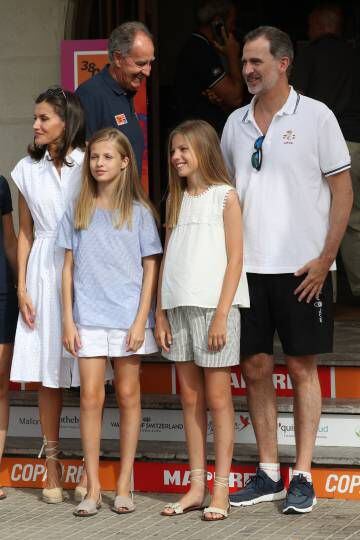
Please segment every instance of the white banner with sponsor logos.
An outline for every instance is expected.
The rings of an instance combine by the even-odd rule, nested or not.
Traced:
[[[140,435],[140,440],[173,441],[185,441],[182,411],[177,410],[143,409],[142,414],[142,419]],[[360,415],[322,415],[318,430],[316,442],[316,446],[339,446],[360,447]],[[38,412],[37,407],[22,407],[12,406],[10,412],[9,436],[36,437],[41,436]],[[61,418],[61,438],[80,438],[79,428],[80,416],[78,407],[64,407]],[[249,414],[241,412],[235,414],[235,443],[255,443],[255,438]],[[289,412],[278,416],[278,444],[295,445],[295,440],[293,417]],[[119,435],[119,414],[117,409],[109,408],[104,411],[102,438],[109,439],[117,439]],[[212,440],[213,426],[209,417],[208,428],[208,439]]]

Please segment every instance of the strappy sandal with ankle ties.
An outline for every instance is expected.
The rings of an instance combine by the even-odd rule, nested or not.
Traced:
[[[210,494],[206,483],[207,479],[207,472],[202,469],[194,469],[190,471],[190,480],[198,482],[205,486],[205,492],[203,500],[200,505],[191,506],[183,508],[178,502],[174,503],[170,503],[166,504],[163,510],[160,514],[163,516],[172,517],[178,515],[184,514],[192,511],[196,511],[203,510],[210,501]],[[170,513],[166,512],[167,508],[168,509],[173,511]]]
[[[57,461],[57,466],[61,468],[60,462],[58,458],[59,452],[59,441],[48,441],[44,435],[43,444],[39,454],[37,458],[41,458],[43,451],[45,450],[46,462],[46,467],[49,460]],[[43,488],[41,497],[43,501],[49,504],[55,504],[63,502],[66,498],[64,494],[62,486],[51,488]],[[60,483],[62,476],[62,472],[61,470]]]
[[[230,508],[230,502],[228,498],[228,505],[226,509],[220,508],[221,507],[210,506],[203,509],[202,520],[210,522],[213,521],[220,521],[225,519],[228,517]],[[214,485],[222,486],[224,488],[228,489],[228,477],[222,477],[216,475],[214,481]],[[217,514],[220,516],[215,518],[206,517],[207,514]]]

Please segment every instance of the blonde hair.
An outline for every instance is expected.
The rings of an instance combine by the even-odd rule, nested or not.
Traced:
[[[184,192],[186,188],[186,178],[181,178],[171,163],[171,149],[174,136],[180,134],[185,138],[191,150],[195,155],[198,162],[198,168],[203,181],[209,185],[227,184],[232,186],[220,148],[220,142],[217,133],[211,125],[202,120],[189,120],[182,123],[178,126],[170,133],[168,147],[169,192],[167,206],[166,225],[173,228],[177,223]]]
[[[126,224],[131,229],[132,221],[133,204],[135,200],[149,209],[158,222],[157,213],[143,189],[140,182],[136,162],[135,156],[130,143],[126,136],[115,128],[105,128],[95,133],[90,140],[86,148],[82,174],[82,185],[79,197],[76,204],[74,222],[75,229],[87,229],[91,220],[96,205],[97,189],[97,182],[91,173],[90,164],[91,149],[94,144],[103,141],[111,141],[122,158],[128,157],[129,163],[123,170],[119,170],[119,175],[114,188],[112,204],[113,208],[113,223],[114,227],[119,228]]]

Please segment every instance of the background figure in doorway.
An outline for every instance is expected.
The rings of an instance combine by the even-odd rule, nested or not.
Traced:
[[[243,103],[244,87],[241,73],[240,56],[240,46],[234,36],[236,21],[236,7],[230,0],[206,0],[201,3],[197,11],[198,28],[191,36],[178,57],[176,69],[175,92],[175,98],[179,121],[195,118],[203,119],[210,123],[220,135],[229,113]]]
[[[306,95],[323,102],[334,112],[346,140],[351,157],[351,173],[354,196],[353,206],[348,226],[341,245],[341,254],[353,295],[360,296],[360,68],[360,51],[355,49],[342,38],[343,20],[343,11],[339,4],[329,3],[318,6],[310,13],[308,21],[308,35],[311,42],[298,52],[292,75],[292,82],[295,88]]]

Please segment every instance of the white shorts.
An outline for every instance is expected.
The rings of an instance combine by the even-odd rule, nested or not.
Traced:
[[[135,353],[132,351],[126,351],[126,338],[129,331],[119,329],[88,326],[83,326],[77,325],[82,346],[78,352],[78,357],[122,357],[137,354],[141,355],[150,354],[158,352],[158,347],[155,341],[152,329],[145,329],[145,339],[143,344]]]

